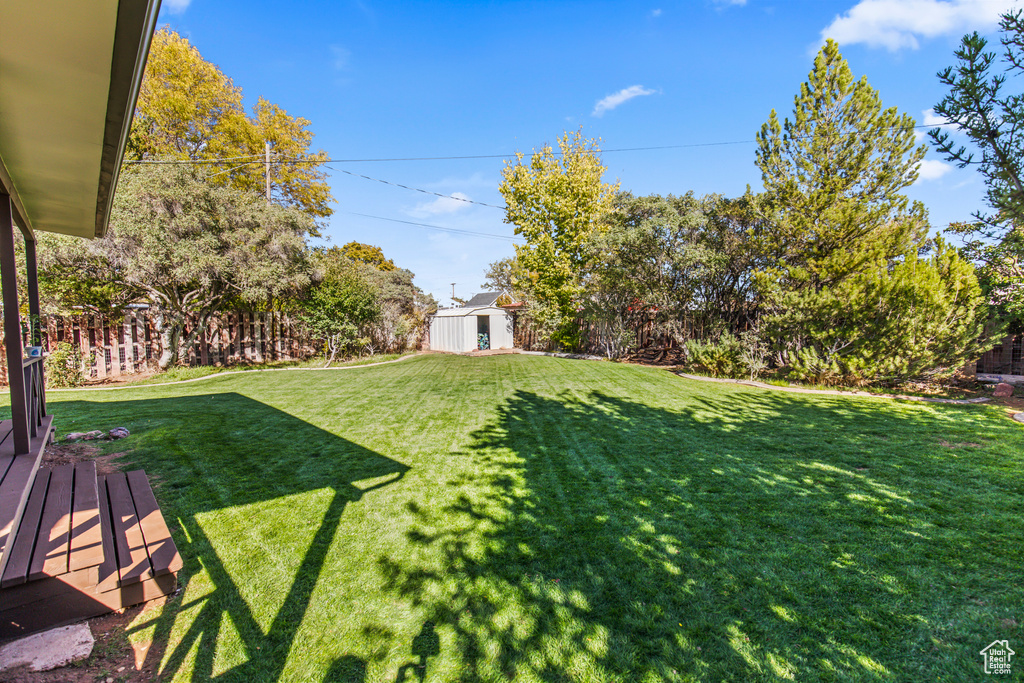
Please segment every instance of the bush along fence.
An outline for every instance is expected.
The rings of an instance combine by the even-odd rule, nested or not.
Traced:
[[[609,346],[617,343],[622,345],[623,355],[639,357],[649,361],[675,357],[684,352],[671,336],[658,333],[652,320],[637,319],[628,324],[625,335],[617,335],[605,324],[581,319],[577,321],[581,331],[581,353],[597,355],[608,355]],[[1024,375],[1024,334],[1009,335],[992,349],[984,354],[971,369],[981,374]],[[550,351],[558,350],[555,344],[544,339],[520,311],[512,311],[514,343],[516,347],[527,350]],[[692,338],[698,340],[705,339],[700,330],[690,330]],[[736,333],[750,328],[748,323],[740,325]]]
[[[608,355],[609,346],[624,343],[608,324],[579,319],[577,323],[581,331],[581,353],[597,355]],[[630,323],[627,328],[625,344],[629,350],[636,351],[651,348],[675,348],[676,344],[671,337],[656,333],[654,322],[649,320],[638,320]],[[557,345],[542,336],[519,311],[513,311],[513,341],[516,347],[526,350],[549,351],[558,350]]]
[[[69,344],[83,358],[85,378],[96,380],[153,371],[162,352],[161,341],[153,317],[146,310],[129,310],[117,321],[101,315],[57,316],[41,316],[40,323],[43,346],[47,353],[54,353],[61,342]],[[289,316],[276,312],[231,312],[215,316],[193,346],[181,350],[182,363],[189,365],[224,365],[257,363],[279,360],[300,360],[315,355],[315,348],[300,326]],[[0,377],[6,378],[6,356],[0,353]],[[191,328],[187,325],[183,339]]]

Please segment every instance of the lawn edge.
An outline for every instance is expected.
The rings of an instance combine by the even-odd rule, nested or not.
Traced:
[[[214,378],[219,378],[244,374],[293,371],[329,371],[351,370],[374,367],[395,363],[423,355],[424,353],[420,352],[407,355],[397,359],[375,363],[327,368],[269,368],[234,371],[215,373],[201,377],[170,382],[147,384],[129,384],[121,386],[111,387],[48,388],[46,393],[77,391],[98,391],[136,389],[171,386],[202,381]]]
[[[851,396],[873,398],[905,400],[923,402],[962,405],[986,403],[990,401],[990,397],[980,397],[968,399],[955,399],[914,396],[898,394],[879,394],[867,392],[812,389],[797,387],[784,387],[751,380],[705,377],[679,372],[672,372],[677,376],[687,379],[698,381],[735,384],[784,392],[847,397]]]

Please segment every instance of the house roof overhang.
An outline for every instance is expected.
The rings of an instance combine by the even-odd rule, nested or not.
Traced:
[[[106,230],[120,166],[161,0],[49,0],[41,5],[37,0],[5,0],[0,7],[0,186],[11,198],[15,221],[26,234],[38,230],[89,238],[102,236]]]

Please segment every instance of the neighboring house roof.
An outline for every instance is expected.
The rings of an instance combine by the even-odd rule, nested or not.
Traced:
[[[474,295],[464,306],[465,307],[494,306],[503,293],[501,292],[483,292]]]
[[[0,190],[11,196],[15,221],[26,231],[38,230],[92,238],[105,233],[128,133],[160,4],[159,0],[48,0],[4,0],[0,10],[3,38],[0,42]]]

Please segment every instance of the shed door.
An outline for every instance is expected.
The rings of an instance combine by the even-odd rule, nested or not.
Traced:
[[[477,349],[482,350],[490,349],[490,334],[489,315],[478,315],[477,318]]]

